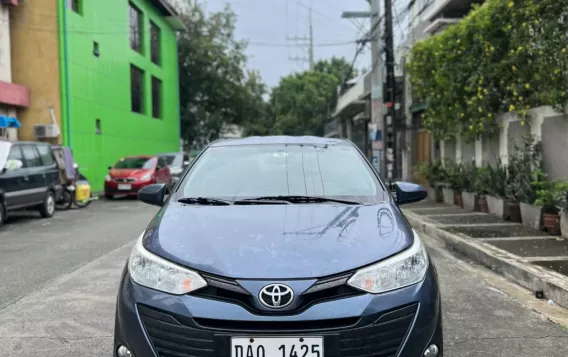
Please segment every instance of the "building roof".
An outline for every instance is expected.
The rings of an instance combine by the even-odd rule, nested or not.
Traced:
[[[269,145],[274,144],[276,145],[281,144],[302,145],[300,144],[309,145],[331,145],[344,144],[348,143],[346,140],[340,139],[325,138],[313,136],[253,136],[255,137],[250,137],[238,139],[231,139],[219,140],[209,145],[212,147],[237,146],[248,145]]]
[[[157,8],[160,13],[172,27],[176,30],[187,30],[179,15],[176,9],[170,4],[168,0],[150,0],[151,3]]]

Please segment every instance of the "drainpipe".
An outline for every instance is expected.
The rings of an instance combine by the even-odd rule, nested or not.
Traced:
[[[67,27],[67,11],[66,0],[61,0],[62,4],[62,10],[63,24],[62,35],[64,50],[64,55],[63,62],[65,74],[65,102],[66,114],[65,118],[66,136],[66,143],[69,148],[71,148],[71,138],[70,115],[70,95],[69,90],[70,86],[69,81],[69,61],[68,50]]]

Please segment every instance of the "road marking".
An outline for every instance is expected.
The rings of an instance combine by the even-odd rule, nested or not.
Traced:
[[[479,212],[469,212],[465,213],[457,213],[437,214],[426,214],[422,216],[429,217],[440,217],[467,216],[488,216],[487,214]]]
[[[436,227],[440,228],[451,227],[461,227],[465,228],[470,227],[485,227],[492,226],[490,227],[509,226],[520,226],[520,224],[511,222],[505,222],[501,223],[487,223],[465,224],[438,224],[434,223]]]
[[[545,261],[549,262],[560,261],[568,261],[568,256],[545,256],[543,257],[522,257],[522,261],[523,260],[527,262],[532,262]]]
[[[500,241],[513,241],[534,240],[544,240],[553,239],[563,241],[561,240],[566,240],[565,238],[557,236],[522,236],[514,237],[516,236],[512,236],[510,237],[506,237],[484,238],[475,238],[479,241],[485,242]]]

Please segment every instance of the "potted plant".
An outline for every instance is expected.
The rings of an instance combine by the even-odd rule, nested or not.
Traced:
[[[536,194],[537,198],[534,204],[541,207],[543,220],[543,226],[548,233],[552,235],[559,235],[561,231],[559,211],[561,211],[557,205],[562,202],[565,197],[568,190],[568,183],[561,181],[556,181],[542,180],[534,183],[536,190]]]
[[[470,165],[463,166],[461,178],[461,182],[463,206],[462,208],[473,211],[479,210],[478,199],[477,193],[475,191],[475,184],[477,173],[477,168],[474,163]]]
[[[475,179],[474,185],[475,191],[478,196],[478,206],[480,211],[484,213],[489,213],[489,209],[488,205],[487,196],[489,193],[489,187],[491,183],[490,180],[490,173],[488,167],[482,167],[477,169],[477,173]]]
[[[428,163],[420,163],[418,166],[418,171],[421,178],[425,179],[428,183],[427,192],[428,190],[428,197],[433,201],[438,203],[443,201],[443,196],[442,187],[444,180],[445,176],[444,169],[442,163],[438,160]]]
[[[499,158],[496,166],[487,165],[485,168],[487,172],[487,194],[486,196],[489,213],[494,215],[502,219],[508,219],[509,217],[507,202],[506,186],[507,182],[507,167],[505,167]],[[520,216],[520,210],[519,212],[519,218]]]
[[[455,163],[450,161],[446,161],[443,168],[444,176],[441,186],[442,188],[443,202],[447,204],[452,204],[452,205],[456,203],[456,197],[454,191],[452,187],[453,177],[456,171],[455,167]]]
[[[455,203],[461,208],[463,208],[463,203],[462,194],[464,174],[462,165],[457,163],[448,161],[445,166],[447,180],[450,190],[444,191],[444,201],[451,204]],[[448,197],[451,191],[452,198]]]
[[[529,135],[524,137],[522,148],[518,148],[515,154],[517,171],[516,177],[517,182],[517,196],[520,201],[520,207],[522,223],[529,227],[541,230],[542,225],[542,207],[534,204],[537,198],[537,189],[541,184],[547,180],[545,174],[541,169],[540,144],[534,140],[534,137]]]
[[[520,208],[520,200],[518,196],[520,190],[519,167],[520,165],[516,156],[512,156],[509,160],[509,164],[507,168],[507,177],[505,187],[506,196],[507,200],[505,202],[505,209],[507,213],[504,217],[512,222],[521,223],[522,219]]]

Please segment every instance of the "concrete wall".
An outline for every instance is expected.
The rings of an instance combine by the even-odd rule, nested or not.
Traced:
[[[23,1],[17,6],[11,9],[10,25],[12,44],[12,81],[30,88],[30,104],[28,108],[19,110],[18,118],[22,125],[18,132],[21,140],[35,140],[33,128],[35,124],[50,124],[51,120],[49,108],[53,107],[57,121],[60,126],[60,85],[58,28],[57,24],[58,14],[55,0],[38,0],[34,1]]]
[[[0,81],[12,83],[11,66],[11,56],[10,33],[10,25],[9,12],[8,7],[0,4]]]

